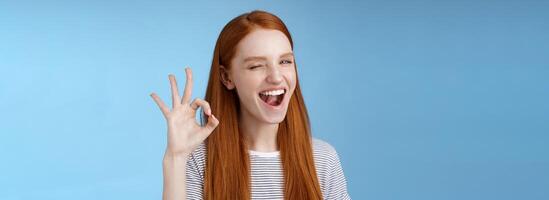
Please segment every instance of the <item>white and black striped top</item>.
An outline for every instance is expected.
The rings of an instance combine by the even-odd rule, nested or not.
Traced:
[[[251,180],[251,199],[283,199],[283,174],[279,152],[258,152],[250,150]],[[349,195],[347,191],[346,182],[339,158],[334,148],[329,144],[319,139],[313,138],[313,155],[318,178],[323,197],[323,199],[350,199]],[[206,148],[204,142],[191,154],[187,164],[187,195],[188,199],[202,199],[203,194],[203,190]]]

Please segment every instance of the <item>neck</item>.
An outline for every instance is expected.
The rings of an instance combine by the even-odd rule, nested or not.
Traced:
[[[277,136],[278,128],[279,124],[266,123],[258,120],[245,111],[241,112],[239,123],[240,129],[244,135],[249,149],[254,151],[265,152],[269,152],[278,151],[277,142]]]

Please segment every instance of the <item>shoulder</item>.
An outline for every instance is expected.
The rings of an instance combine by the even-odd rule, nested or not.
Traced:
[[[189,157],[187,161],[187,169],[191,169],[186,171],[191,172],[195,173],[199,175],[203,174],[205,166],[206,152],[206,146],[204,142],[202,142],[189,156]]]
[[[189,160],[194,160],[195,162],[199,161],[200,162],[204,162],[204,161],[206,154],[206,144],[203,142],[197,146],[190,155]]]
[[[315,166],[319,182],[323,195],[323,199],[350,199],[348,192],[347,193],[346,181],[338,154],[334,147],[327,142],[319,139],[313,138],[313,151]]]
[[[205,158],[206,152],[206,148],[205,143],[201,143],[189,156],[186,167],[186,183],[187,199],[202,199],[203,190],[204,176]]]
[[[324,158],[334,159],[338,157],[337,154],[337,152],[333,146],[327,142],[323,140],[316,138],[313,137],[312,139],[313,153],[315,157]]]
[[[313,138],[312,141],[313,151],[313,155],[317,171],[320,175],[323,175],[323,173],[329,173],[334,167],[335,166],[340,165],[339,157],[337,152],[336,150],[332,145],[325,141],[317,138]]]

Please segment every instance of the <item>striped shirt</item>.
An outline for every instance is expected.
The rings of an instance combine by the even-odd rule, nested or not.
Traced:
[[[283,199],[284,181],[279,151],[273,152],[258,152],[250,150],[251,190],[251,199]],[[326,142],[319,139],[313,138],[313,155],[318,178],[323,197],[323,199],[350,199],[349,195],[347,191],[346,182],[339,158],[334,148]],[[202,199],[203,191],[206,147],[203,142],[190,156],[187,163],[187,199]]]

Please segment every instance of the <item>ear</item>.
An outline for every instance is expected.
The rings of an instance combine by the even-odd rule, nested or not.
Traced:
[[[223,65],[220,65],[220,74],[221,80],[227,89],[230,90],[234,89],[235,87],[234,83],[231,80],[229,72]]]

